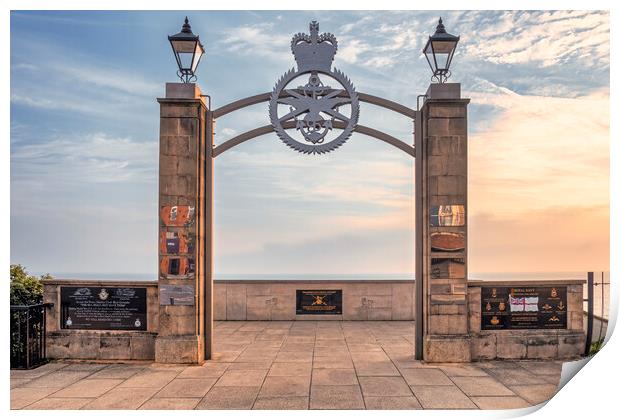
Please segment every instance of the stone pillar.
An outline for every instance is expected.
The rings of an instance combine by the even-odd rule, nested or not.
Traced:
[[[471,360],[467,309],[467,106],[469,100],[460,98],[460,84],[456,83],[430,84],[423,107],[419,112],[416,124],[416,276],[421,297],[422,308],[417,308],[423,316],[415,319],[423,333],[416,344],[423,344],[423,351],[417,347],[417,356],[429,362],[462,362]]]
[[[204,317],[210,295],[205,284],[205,273],[210,273],[211,261],[205,257],[205,236],[211,234],[210,212],[205,212],[205,182],[210,184],[212,177],[205,179],[206,139],[206,122],[207,106],[196,84],[166,83],[166,97],[158,99],[160,106],[159,204],[159,280],[158,284],[159,304],[159,330],[155,345],[155,361],[163,363],[201,363],[210,350],[210,328]]]

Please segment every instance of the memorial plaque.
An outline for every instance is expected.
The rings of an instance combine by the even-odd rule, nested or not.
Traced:
[[[463,233],[443,232],[433,232],[430,234],[431,244],[431,251],[436,252],[454,253],[463,252],[465,249],[465,236]]]
[[[164,226],[173,226],[180,227],[193,225],[195,220],[195,207],[186,205],[176,205],[174,206],[161,206],[160,212],[161,224]]]
[[[147,330],[147,306],[146,299],[147,289],[143,287],[63,287],[60,292],[61,296],[61,329],[115,330],[136,330],[143,331]]]
[[[442,279],[465,278],[465,258],[431,258],[431,269],[430,274],[432,279],[437,279],[444,278]]]
[[[511,329],[567,329],[567,314],[566,287],[536,287],[532,286],[516,287],[489,287],[483,286],[481,290],[481,329],[486,330]]]
[[[195,273],[195,259],[190,257],[162,256],[160,264],[160,272],[162,277],[174,279],[190,279],[194,277]]]
[[[430,224],[432,227],[451,226],[465,226],[465,210],[464,205],[440,205],[438,206],[432,206],[430,213]]]
[[[159,285],[159,291],[160,305],[181,306],[193,306],[195,299],[195,289],[193,285]]]
[[[325,314],[337,315],[342,314],[342,290],[297,290],[296,301],[296,314],[300,315]]]

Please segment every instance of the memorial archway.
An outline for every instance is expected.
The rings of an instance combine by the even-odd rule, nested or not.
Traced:
[[[248,97],[214,109],[196,85],[191,83],[167,84],[166,98],[158,99],[161,105],[160,160],[160,212],[163,221],[165,215],[193,212],[194,218],[185,218],[182,223],[160,223],[160,238],[177,235],[197,238],[195,253],[180,257],[160,251],[160,329],[156,340],[155,359],[162,362],[197,362],[211,358],[213,329],[213,170],[216,158],[233,147],[274,131],[284,143],[295,151],[311,155],[331,152],[344,144],[354,131],[389,144],[416,159],[415,211],[416,295],[415,305],[416,333],[416,358],[434,361],[465,361],[470,359],[467,317],[467,262],[465,210],[467,203],[467,100],[460,98],[460,85],[453,83],[435,83],[428,88],[422,108],[416,110],[394,101],[356,91],[348,77],[332,66],[337,47],[337,39],[329,33],[319,34],[319,23],[310,22],[310,34],[296,34],[290,46],[298,66],[280,77],[272,91]],[[215,145],[213,127],[218,118],[250,106],[269,102],[270,125],[255,128]],[[396,138],[380,130],[359,124],[359,102],[369,103],[397,113],[411,120],[414,127],[414,144]],[[166,293],[173,288],[195,294],[194,305],[175,305]],[[178,259],[180,267],[185,259],[190,267],[192,258],[196,269],[190,276],[170,275],[171,260]],[[462,245],[452,249],[440,248],[448,236],[455,237]],[[306,78],[305,85],[286,88],[296,81]],[[334,80],[341,88],[330,87]]]

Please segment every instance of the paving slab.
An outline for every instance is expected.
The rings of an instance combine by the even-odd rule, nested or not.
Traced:
[[[496,410],[513,409],[524,408],[528,407],[532,405],[523,399],[519,397],[515,396],[500,396],[502,397],[494,396],[487,396],[483,397],[471,397],[472,401],[481,409],[490,410]]]
[[[160,369],[148,368],[134,375],[120,384],[119,387],[136,388],[144,387],[145,388],[162,388],[174,379],[180,372],[176,370]]]
[[[80,409],[93,400],[89,398],[51,398],[47,397],[49,398],[44,398],[32,404],[28,405],[25,409],[30,410],[76,410]]]
[[[520,397],[531,403],[533,405],[539,404],[548,400],[555,395],[557,390],[557,386],[552,384],[542,384],[540,385],[528,385],[510,386],[511,390]]]
[[[155,393],[159,391],[159,388],[148,388],[144,387],[134,388],[124,388],[118,387],[109,391],[105,394],[98,398],[93,400],[83,407],[83,409],[93,409],[102,410],[123,409],[130,410],[137,409],[144,403],[152,397]]]
[[[195,408],[199,402],[200,402],[201,398],[152,398],[145,402],[140,408],[140,410],[191,410]]]
[[[313,367],[316,368],[334,369],[347,368],[354,368],[353,362],[350,356],[337,358],[332,357],[328,356],[315,356],[313,359]]]
[[[244,362],[239,362],[237,361],[230,363],[227,370],[229,371],[236,370],[266,370],[270,369],[273,363],[271,360],[258,360],[260,361]]]
[[[466,395],[471,396],[511,396],[515,393],[494,378],[488,377],[453,377],[452,380]]]
[[[354,369],[312,369],[312,385],[358,385],[358,381],[356,373]]]
[[[250,370],[246,371],[240,370],[235,370],[231,371],[226,371],[215,384],[216,387],[250,387],[254,386],[259,387],[262,385],[264,379],[268,372],[267,370]]]
[[[308,396],[310,391],[310,376],[268,376],[262,385],[259,396],[264,397],[283,397],[304,396]]]
[[[65,371],[62,369],[44,375],[34,379],[27,383],[27,388],[62,388],[70,385],[90,375],[90,372],[86,371]]]
[[[39,387],[41,388],[15,388],[10,391],[10,405],[11,409],[21,409],[35,402],[44,398],[60,389],[60,387],[51,387],[45,388]]]
[[[111,365],[104,368],[88,376],[89,379],[126,379],[146,369],[142,366],[134,366],[121,364],[119,365]]]
[[[345,409],[349,410],[356,409],[364,409],[365,407],[360,388],[356,385],[334,386],[330,386],[312,385],[310,399],[310,409]]]
[[[405,396],[412,396],[412,393],[408,385],[402,377],[360,377],[359,381],[364,397],[373,397],[394,396],[398,397]]]
[[[258,410],[304,410],[308,409],[309,401],[309,397],[263,397],[259,396],[254,404],[253,409]]]
[[[54,398],[95,398],[100,396],[120,384],[124,380],[120,379],[92,379],[88,378],[79,381],[68,386],[51,395]]]
[[[456,385],[418,385],[416,386],[411,386],[411,389],[423,408],[428,409],[476,409],[477,407]]]
[[[252,409],[260,388],[259,386],[242,386],[220,387],[214,386],[199,403],[196,407],[196,409],[220,409],[218,410],[234,409],[238,410],[245,409]]]
[[[231,363],[208,363],[201,366],[191,366],[186,368],[178,374],[177,378],[190,378],[219,377],[230,367]]]
[[[413,396],[400,397],[388,396],[377,397],[365,396],[364,397],[366,409],[371,410],[414,410],[422,408],[417,399]]]
[[[358,376],[400,376],[399,372],[396,368],[393,363],[389,362],[354,362],[355,369]]]
[[[312,372],[312,363],[304,362],[300,363],[280,362],[274,362],[269,371],[268,376],[310,376]]]
[[[403,377],[409,385],[452,385],[454,384],[446,374],[441,370],[437,368],[414,368],[410,369],[401,369],[400,371]]]
[[[29,379],[37,378],[46,374],[62,369],[68,365],[66,363],[58,362],[51,362],[35,368],[27,370],[18,369],[14,369],[10,371],[10,377],[13,378],[31,378]]]
[[[288,362],[297,363],[312,362],[313,358],[313,351],[297,352],[296,351],[288,352],[280,351],[277,355],[274,362]]]
[[[155,395],[155,398],[203,398],[219,378],[205,377],[203,378],[188,378],[182,379],[176,378],[169,383]]]

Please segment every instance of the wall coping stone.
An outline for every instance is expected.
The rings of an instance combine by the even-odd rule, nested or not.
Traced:
[[[549,279],[545,280],[494,280],[490,281],[486,280],[468,280],[468,287],[495,286],[531,286],[543,286],[548,285],[553,286],[585,284],[587,280],[581,279]]]

